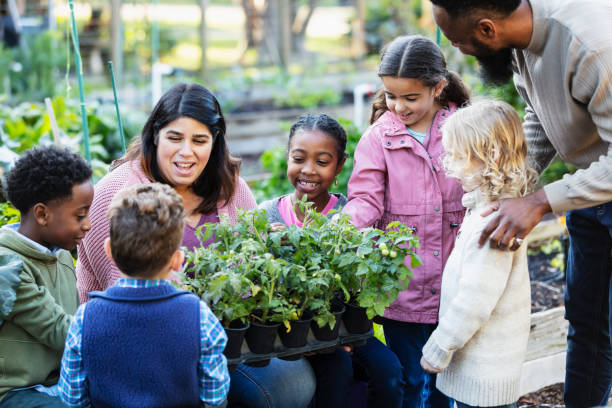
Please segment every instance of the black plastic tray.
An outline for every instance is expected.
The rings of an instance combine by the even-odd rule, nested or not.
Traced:
[[[315,338],[311,330],[309,330],[306,346],[296,348],[287,348],[283,346],[277,334],[274,345],[274,350],[272,353],[262,354],[252,353],[249,349],[245,339],[243,342],[240,357],[227,359],[228,366],[230,370],[234,368],[239,364],[243,363],[247,364],[263,362],[272,358],[291,359],[299,359],[303,353],[333,351],[337,346],[346,345],[352,345],[357,346],[365,343],[374,334],[372,329],[365,333],[361,334],[352,334],[347,331],[342,320],[340,322],[339,335],[337,339],[330,341],[320,341]]]

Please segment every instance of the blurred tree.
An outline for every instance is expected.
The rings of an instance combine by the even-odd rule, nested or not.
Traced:
[[[245,16],[245,36],[242,42],[242,59],[247,51],[254,48],[258,51],[258,56],[260,64],[276,64],[287,65],[290,61],[292,54],[302,58],[305,53],[305,35],[308,24],[319,0],[307,0],[306,2],[298,0],[240,0]]]

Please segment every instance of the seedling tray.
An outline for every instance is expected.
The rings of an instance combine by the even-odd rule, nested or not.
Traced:
[[[309,330],[306,346],[295,348],[287,348],[283,346],[277,334],[274,345],[274,351],[266,354],[258,354],[250,351],[245,339],[242,345],[240,357],[232,358],[227,360],[228,366],[231,370],[241,363],[247,364],[263,362],[272,358],[291,359],[292,357],[299,358],[305,353],[318,352],[332,352],[337,346],[346,345],[352,345],[357,346],[365,343],[367,339],[373,336],[373,329],[361,334],[351,334],[346,329],[343,321],[340,321],[339,335],[337,339],[330,341],[320,341],[315,338],[311,330]]]

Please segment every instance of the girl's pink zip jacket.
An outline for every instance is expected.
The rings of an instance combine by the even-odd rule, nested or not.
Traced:
[[[464,193],[458,181],[447,177],[442,167],[443,150],[440,129],[443,121],[457,109],[452,103],[449,109],[441,109],[437,113],[422,145],[408,133],[405,125],[392,113],[387,111],[368,129],[359,142],[354,155],[354,168],[348,186],[348,202],[342,210],[351,216],[352,222],[359,228],[373,226],[384,229],[389,222],[397,220],[412,228],[415,235],[419,236],[420,247],[417,251],[424,264],[415,268],[407,290],[403,291],[398,298],[385,312],[384,316],[394,320],[419,323],[437,323],[442,272],[452,248],[465,212],[460,200]]]

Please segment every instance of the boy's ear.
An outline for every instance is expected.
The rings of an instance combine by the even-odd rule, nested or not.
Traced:
[[[110,239],[111,238],[107,237],[104,242],[103,247],[104,245],[104,251],[106,255],[110,260],[114,262],[111,249]]]
[[[177,249],[172,256],[170,262],[170,269],[174,271],[180,271],[181,268],[185,259],[185,256],[182,250],[178,249]]]
[[[46,204],[42,203],[36,203],[31,210],[38,225],[44,227],[47,225],[50,215],[50,208]]]

